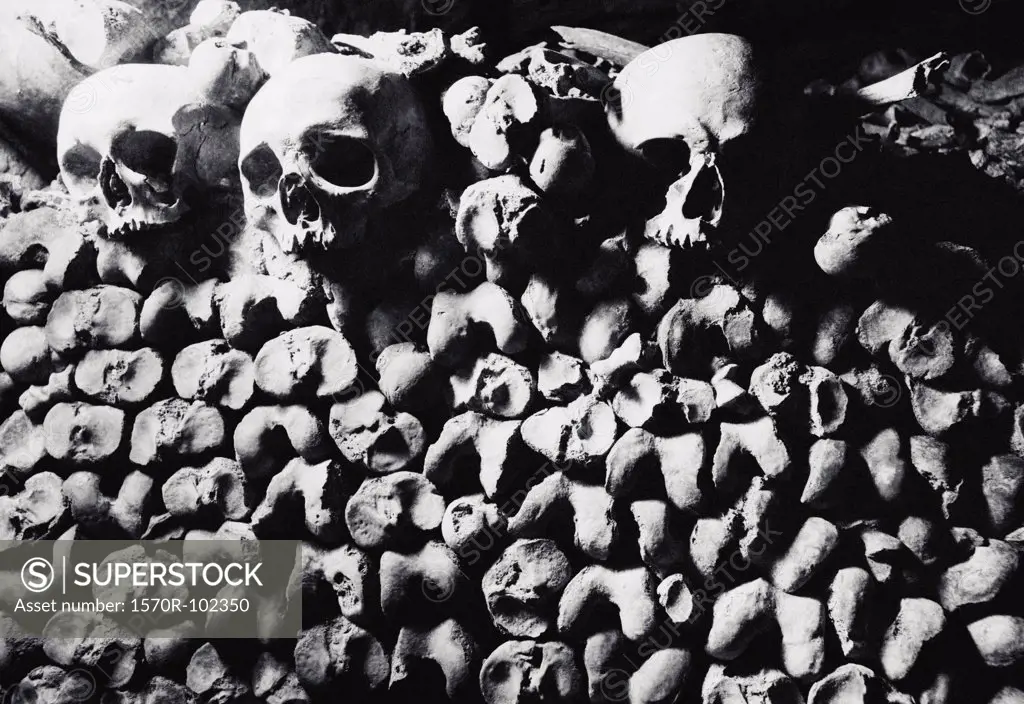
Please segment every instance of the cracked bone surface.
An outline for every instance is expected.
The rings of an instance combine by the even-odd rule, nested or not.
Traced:
[[[378,612],[379,577],[374,562],[370,556],[357,547],[348,544],[328,550],[311,543],[304,543],[303,550],[304,566],[303,588],[315,590],[323,581],[336,593],[338,606],[344,617],[357,624],[371,624]]]
[[[330,433],[342,454],[348,461],[361,464],[372,474],[384,474],[403,470],[418,462],[423,454],[425,441],[423,428],[419,420],[410,414],[402,412],[392,412],[387,408],[383,394],[379,392],[368,392],[350,401],[338,403],[332,406],[330,414]]]
[[[374,691],[386,683],[390,667],[388,655],[380,643],[372,634],[353,624],[342,616],[338,616],[333,619],[313,627],[303,633],[295,646],[294,657],[298,679],[306,687],[312,690],[335,686],[344,686],[360,691]]]
[[[316,539],[329,543],[339,540],[345,533],[343,510],[345,495],[340,470],[336,463],[328,460],[312,465],[300,458],[296,458],[287,464],[284,469],[274,476],[268,485],[262,502],[253,512],[251,523],[253,531],[259,535],[271,535],[282,530],[282,526],[294,525],[295,505],[301,506],[301,524]]]
[[[561,701],[575,699],[582,687],[582,677],[577,666],[572,649],[566,644],[555,641],[540,643],[530,640],[508,641],[497,647],[484,661],[480,674],[480,685],[486,704],[517,704],[525,700],[534,700],[541,697]]]
[[[86,353],[74,370],[74,382],[76,387],[92,399],[115,406],[143,404],[153,396],[164,377],[164,362],[159,353],[151,348],[141,348],[134,351],[112,350],[93,350]]]
[[[320,326],[313,326],[291,330],[264,344],[255,358],[255,382],[262,391],[280,400],[288,400],[300,396],[311,395],[321,399],[334,397],[342,393],[355,381],[358,371],[354,352],[345,337],[332,329]]]
[[[565,587],[559,602],[558,615],[558,629],[560,633],[567,634],[581,628],[592,628],[586,621],[586,615],[603,601],[614,606],[618,612],[621,631],[627,638],[637,641],[649,636],[657,627],[659,614],[655,580],[652,574],[644,567],[615,570],[599,565],[589,565],[579,572]]]
[[[615,439],[617,425],[614,413],[609,405],[592,396],[578,398],[563,408],[558,406],[540,411],[523,421],[521,430],[522,436],[527,445],[556,465],[563,465],[568,462],[577,462],[584,465],[596,462],[610,451]]]
[[[467,188],[460,197],[456,226],[456,235],[466,251],[484,256],[487,280],[514,291],[523,277],[523,271],[534,266],[539,248],[544,246],[553,226],[551,215],[546,211],[542,198],[522,179],[512,174],[478,182]]]
[[[236,521],[244,520],[251,511],[246,501],[245,477],[240,466],[235,461],[225,458],[215,458],[202,467],[185,467],[170,476],[163,485],[162,490],[164,505],[170,514],[189,517],[210,514],[223,520]]]
[[[518,540],[508,547],[488,570],[483,579],[482,587],[490,614],[497,628],[510,636],[522,638],[538,638],[553,628],[557,598],[570,580],[571,570],[568,560],[555,543],[548,539]]]

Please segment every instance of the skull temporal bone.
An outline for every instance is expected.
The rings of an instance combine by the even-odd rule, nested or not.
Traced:
[[[615,99],[605,106],[609,123],[619,143],[660,170],[666,170],[674,180],[667,189],[665,210],[647,223],[646,236],[662,244],[686,247],[706,241],[726,216],[726,175],[745,156],[751,140],[746,139],[754,129],[764,102],[762,85],[749,42],[737,36],[724,34],[703,34],[676,39],[648,50],[629,63],[614,81]]]
[[[224,106],[207,103],[195,89],[187,68],[174,66],[125,64],[101,71],[83,81],[71,93],[62,110],[57,138],[58,156],[62,177],[72,196],[90,207],[106,223],[108,236],[115,238],[144,231],[160,230],[177,224],[189,209],[188,195],[218,189],[231,189],[237,182],[238,116]]]
[[[300,58],[272,77],[250,102],[242,122],[240,163],[247,220],[252,227],[271,233],[286,252],[350,247],[361,241],[368,217],[409,197],[420,187],[432,149],[425,112],[407,79],[374,61],[354,56],[321,54]]]

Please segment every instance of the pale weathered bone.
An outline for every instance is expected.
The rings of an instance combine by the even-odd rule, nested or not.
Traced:
[[[225,39],[211,38],[202,42],[193,49],[189,61],[190,78],[202,96],[209,101],[243,111],[268,76],[252,51],[229,44]]]
[[[20,325],[37,325],[44,322],[51,303],[55,295],[47,282],[45,273],[41,270],[30,269],[16,272],[6,282],[3,292],[3,307],[9,317]]]
[[[102,69],[141,58],[147,48],[153,44],[157,38],[149,19],[142,10],[130,3],[117,0],[90,0],[80,3],[66,3],[57,15],[54,28],[57,36],[73,57],[92,69]]]
[[[537,256],[546,243],[554,224],[542,198],[520,176],[504,175],[472,184],[461,195],[456,222],[456,236],[467,251],[483,257],[488,280],[512,291],[517,291],[523,284],[524,272],[536,267]]]
[[[568,478],[560,472],[549,476],[531,488],[517,514],[509,520],[509,535],[519,538],[540,537],[548,534],[552,523],[566,525],[570,516],[573,524],[575,545],[584,553],[597,560],[606,560],[619,535],[619,526],[612,509],[612,501],[602,487],[589,485]]]
[[[6,47],[0,70],[0,118],[19,133],[28,136],[36,135],[33,141],[51,144],[57,133],[61,106],[77,85],[91,73],[90,69],[71,57],[64,47],[46,29],[41,21],[25,12],[21,17],[5,17],[0,30],[0,42]]]
[[[47,456],[46,435],[43,424],[34,422],[25,411],[16,411],[0,424],[0,445],[3,449],[0,459],[5,472],[18,476],[29,473]]]
[[[250,508],[247,504],[245,477],[239,464],[226,458],[215,458],[202,467],[185,467],[170,476],[161,487],[164,504],[170,514],[186,517],[211,515],[217,520],[241,521],[249,515]]]
[[[432,484],[420,475],[410,472],[396,472],[385,476],[366,479],[348,502],[345,509],[345,520],[349,531],[356,544],[365,549],[377,550],[404,545],[414,540],[425,532],[434,530],[441,525],[445,506],[443,499],[436,492]]]
[[[472,472],[472,464],[464,462],[467,456],[479,457],[478,476],[479,483],[487,497],[495,497],[511,488],[518,473],[517,463],[524,454],[525,447],[520,433],[521,425],[520,421],[492,419],[476,412],[471,411],[456,416],[446,421],[436,441],[427,448],[424,460],[424,476],[443,489],[454,483],[461,483],[464,478],[459,476],[462,466],[469,465]]]
[[[21,383],[34,384],[44,383],[55,369],[52,358],[53,351],[48,343],[45,329],[36,325],[14,329],[4,340],[0,347],[0,365],[11,378]]]
[[[498,418],[522,418],[533,403],[536,392],[536,383],[530,370],[501,355],[491,353],[477,359],[473,366],[457,370],[450,378],[454,410],[473,410]]]
[[[64,369],[52,373],[45,384],[30,386],[18,399],[18,403],[24,412],[34,417],[41,417],[58,403],[74,400],[76,384],[73,380],[77,365],[68,365]]]
[[[229,700],[249,694],[249,687],[237,675],[233,674],[222,656],[209,641],[194,652],[186,669],[186,684],[196,695]]]
[[[377,391],[370,391],[351,400],[333,404],[330,415],[330,434],[344,457],[351,462],[361,464],[372,474],[385,474],[404,470],[419,462],[425,450],[426,438],[422,425],[416,417],[404,412],[394,412],[387,408],[383,394]],[[338,375],[348,372],[343,366]],[[354,358],[350,358],[351,364],[355,364]]]
[[[616,439],[617,421],[610,406],[594,396],[582,396],[564,407],[554,407],[537,412],[524,421],[521,429],[522,437],[526,444],[560,467],[570,461],[586,465],[595,463],[608,453]]]
[[[135,471],[125,478],[116,497],[111,498],[103,495],[100,488],[101,476],[91,472],[75,472],[64,482],[62,490],[76,524],[89,531],[96,531],[101,536],[112,527],[119,529],[125,536],[140,537],[152,512],[154,493],[154,480],[141,472]]]
[[[134,351],[114,350],[96,350],[87,352],[75,369],[74,381],[77,388],[92,399],[116,406],[143,404],[154,394],[164,375],[164,362],[160,354],[151,348],[142,348]]]
[[[526,698],[536,698],[549,691],[559,701],[574,699],[583,687],[582,678],[576,664],[572,649],[564,643],[555,641],[542,643],[530,640],[513,641],[502,643],[485,659],[480,672],[480,686],[485,704],[516,704]]]
[[[80,402],[56,404],[47,414],[44,423],[47,452],[53,457],[76,465],[97,463],[108,459],[122,447],[126,428],[126,419],[123,411],[107,406],[95,406]]]
[[[883,669],[890,679],[898,681],[907,677],[918,660],[924,646],[941,634],[946,624],[946,619],[941,606],[933,601],[919,598],[906,598],[901,600],[899,612],[883,638],[879,654]]]
[[[648,636],[657,628],[658,604],[656,593],[657,582],[646,567],[616,570],[592,563],[580,571],[566,586],[559,601],[558,616],[558,631],[564,634],[572,632],[576,629],[591,627],[585,620],[586,615],[601,602],[609,603],[618,610],[621,629],[624,635],[631,640],[640,640]]]
[[[485,351],[484,343],[489,337],[479,329],[485,327],[499,352],[511,355],[521,352],[527,347],[529,329],[521,306],[505,290],[490,282],[485,282],[470,292],[461,294],[449,291],[440,292],[433,301],[430,323],[427,332],[427,344],[434,361],[446,366],[456,366]]]
[[[46,328],[46,338],[51,348],[58,353],[76,352],[89,348],[102,348],[122,346],[139,335],[139,313],[142,303],[141,296],[132,290],[113,286],[100,286],[94,288],[63,293],[52,305],[47,317]]]
[[[730,207],[722,174],[731,164],[722,155],[728,153],[731,160],[744,158],[729,148],[730,143],[742,137],[751,149],[757,124],[765,105],[764,90],[751,45],[739,36],[720,34],[704,34],[674,39],[637,57],[615,79],[612,98],[605,103],[610,127],[621,144],[648,159],[658,159],[675,180],[668,188],[664,212],[647,222],[646,236],[659,243],[685,248],[712,238]]]
[[[404,626],[399,633],[392,657],[392,667],[389,685],[392,692],[403,691],[399,688],[408,678],[410,689],[414,689],[418,696],[440,697],[441,691],[424,690],[420,680],[414,677],[418,667],[424,662],[433,663],[440,671],[444,678],[444,693],[450,701],[459,701],[461,697],[470,696],[476,684],[474,670],[478,662],[477,644],[471,632],[454,619],[447,619],[439,624],[428,628],[412,625]]]
[[[1024,618],[1014,615],[998,614],[982,618],[968,625],[968,631],[984,662],[991,667],[1007,667],[1019,664],[1024,657]]]
[[[278,471],[296,455],[312,465],[321,462],[332,454],[329,436],[319,419],[303,406],[261,406],[253,409],[235,426],[233,441],[236,456],[248,475],[264,477]],[[281,434],[288,440],[288,448],[281,447]]]
[[[328,550],[307,543],[304,547],[304,555],[311,553],[311,567],[314,579],[324,580],[337,595],[337,602],[343,616],[357,624],[371,624],[379,611],[379,579],[377,567],[374,560],[366,553],[354,546],[348,544]]]
[[[328,544],[335,543],[345,535],[344,506],[346,497],[341,473],[338,464],[328,459],[315,465],[297,457],[287,464],[284,469],[274,476],[267,488],[263,500],[253,512],[251,522],[253,531],[260,536],[273,536],[287,534],[287,529],[296,525],[294,513],[298,513],[306,530],[315,538]],[[294,511],[297,504],[302,506],[301,512]]]
[[[57,144],[62,177],[73,197],[94,210],[104,221],[111,237],[136,237],[151,230],[160,231],[178,223],[191,206],[186,191],[198,189],[208,191],[229,188],[237,181],[236,168],[238,153],[238,117],[227,107],[204,102],[187,69],[175,66],[126,64],[100,71],[77,87],[94,103],[84,107],[69,99],[62,110]]]
[[[245,47],[255,55],[259,63],[269,75],[278,74],[296,60],[311,55],[325,53],[336,53],[336,49],[316,25],[306,19],[274,10],[256,10],[242,13],[235,19],[226,35],[227,44]]]
[[[643,499],[634,501],[630,505],[630,510],[638,529],[638,547],[641,560],[660,578],[682,568],[687,560],[685,548],[686,541],[679,534],[674,508],[667,501],[660,499]]]
[[[219,447],[225,440],[225,427],[222,415],[217,409],[199,401],[190,403],[181,399],[170,399],[158,402],[136,415],[132,431],[130,459],[137,464],[144,465],[166,462],[184,455],[201,455]]]
[[[448,504],[442,521],[441,530],[445,543],[457,553],[461,559],[475,562],[481,555],[494,549],[507,533],[507,520],[495,504],[486,502],[483,494],[473,494],[456,499]]]
[[[0,496],[0,516],[4,517],[0,525],[0,538],[6,541],[30,540],[47,537],[64,512],[64,507],[61,497],[61,478],[51,472],[40,472],[30,477],[25,481],[22,490],[12,495]]]
[[[505,550],[484,575],[481,586],[494,624],[502,632],[516,638],[539,638],[554,627],[558,598],[571,577],[571,568],[567,558],[553,541],[541,539],[516,541]]]
[[[281,401],[293,400],[301,396],[311,396],[322,399],[335,397],[345,391],[356,379],[358,368],[354,352],[349,343],[342,334],[322,326],[311,326],[291,330],[266,343],[255,358],[255,380],[260,389]]]
[[[244,351],[233,349],[223,340],[209,340],[184,347],[177,355],[171,367],[171,375],[175,390],[184,399],[196,399],[236,410],[243,408],[253,395],[255,378],[252,358]]]
[[[584,192],[590,186],[596,167],[589,143],[582,131],[572,126],[565,126],[545,129],[540,135],[537,148],[530,161],[530,175],[534,183],[543,191],[554,196],[574,196]]]
[[[260,47],[249,47],[272,76],[248,105],[241,127],[241,170],[246,214],[251,226],[272,234],[285,252],[351,247],[363,238],[369,217],[410,197],[420,186],[430,164],[432,146],[423,107],[404,76],[390,71],[385,65],[355,56],[324,54],[302,57],[278,69],[269,58],[261,58]],[[248,16],[261,13],[246,13],[233,25],[228,41]],[[279,15],[273,19],[277,25],[299,20]],[[289,105],[293,108],[282,113],[280,105]]]
[[[370,633],[356,626],[340,615],[333,619],[303,632],[294,650],[296,673],[300,682],[309,689],[316,690],[331,686],[342,686],[362,690],[375,690],[386,682],[390,668],[389,658],[378,640]]]
[[[380,558],[380,604],[382,613],[389,619],[407,621],[418,612],[425,609],[450,611],[459,607],[459,603],[468,597],[470,586],[469,580],[459,567],[457,555],[445,544],[439,541],[429,541],[417,550],[407,553],[387,551]]]
[[[701,474],[709,471],[710,454],[700,433],[688,433],[667,437],[657,436],[640,429],[630,429],[616,442],[607,455],[605,487],[609,494],[616,498],[627,497],[646,472],[659,471],[663,478],[666,498],[679,510],[696,511],[704,501],[704,493],[701,487]]]

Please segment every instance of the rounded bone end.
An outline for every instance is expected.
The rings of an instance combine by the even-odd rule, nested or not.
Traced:
[[[571,577],[571,567],[567,558],[553,541],[542,539],[528,539],[517,541],[507,548],[484,576],[482,586],[489,611],[496,627],[511,636],[522,638],[538,638],[554,628],[555,603]]]
[[[578,697],[582,687],[582,677],[577,667],[574,654],[570,647],[560,642],[538,643],[530,640],[522,641],[508,641],[499,646],[486,658],[480,672],[480,687],[486,704],[513,704],[554,695],[555,701],[571,701]]]

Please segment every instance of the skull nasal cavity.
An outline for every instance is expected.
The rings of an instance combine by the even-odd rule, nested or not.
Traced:
[[[721,176],[717,168],[711,165],[705,165],[695,177],[690,189],[687,193],[683,205],[683,216],[688,219],[702,219],[711,224],[717,225],[722,213],[724,197],[724,190]]]
[[[639,150],[644,160],[654,168],[667,179],[674,180],[680,175],[688,172],[690,168],[690,150],[686,142],[681,139],[669,138],[651,139],[639,146]]]
[[[334,186],[346,188],[352,188],[367,185],[375,178],[377,169],[376,158],[372,150],[362,142],[356,139],[340,136],[321,135],[311,147],[310,160],[311,170],[321,179]]]
[[[320,207],[313,193],[306,187],[301,176],[292,172],[282,177],[279,184],[279,189],[283,215],[290,224],[295,225],[301,220],[308,222],[314,222],[320,218]]]
[[[174,139],[157,132],[147,131],[130,131],[118,135],[113,141],[111,148],[111,156],[120,164],[137,173],[145,175],[167,175],[172,174],[177,151],[177,145]]]

